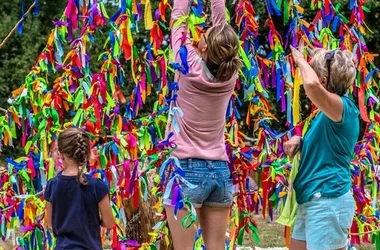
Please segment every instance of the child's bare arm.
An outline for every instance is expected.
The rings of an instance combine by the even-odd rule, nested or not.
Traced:
[[[52,230],[52,203],[48,202],[46,203],[45,212],[45,216],[44,218],[45,222],[45,226],[50,230]]]
[[[106,195],[99,203],[99,208],[101,215],[101,226],[107,228],[112,228],[114,225],[114,218],[112,212],[112,210],[110,204],[110,200],[108,195]]]

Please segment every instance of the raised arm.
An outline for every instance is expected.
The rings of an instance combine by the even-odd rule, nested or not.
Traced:
[[[342,120],[343,112],[343,102],[341,98],[337,94],[329,92],[324,88],[320,82],[319,78],[316,73],[306,60],[303,57],[302,53],[292,47],[292,53],[295,61],[300,69],[304,87],[306,94],[309,98],[316,106],[320,110],[328,117],[335,122],[339,122]]]
[[[171,40],[171,44],[176,60],[176,62],[180,62],[180,58],[179,51],[183,43],[183,36],[185,35],[186,39],[184,43],[187,46],[188,50],[194,50],[191,45],[190,38],[189,33],[188,35],[187,19],[183,19],[185,17],[189,15],[190,0],[174,0],[174,4],[173,9],[171,15],[172,21]],[[176,21],[181,20],[181,18],[183,22],[179,23]]]
[[[225,4],[225,0],[211,0],[212,18],[213,25],[223,24],[226,23],[226,17]]]

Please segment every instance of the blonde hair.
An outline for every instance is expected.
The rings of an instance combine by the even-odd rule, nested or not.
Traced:
[[[234,74],[236,74],[239,69],[242,65],[241,61],[238,57],[239,47],[239,40],[233,28],[228,24],[222,24],[220,25],[213,26],[209,33],[207,38],[206,65],[217,81],[221,81],[221,82],[230,80]]]
[[[340,96],[344,95],[354,82],[356,75],[357,70],[353,61],[352,53],[349,51],[336,50],[332,59],[330,63],[330,76],[328,76],[328,63],[326,59],[326,54],[332,51],[330,51],[323,49],[315,49],[312,53],[312,59],[310,64],[320,79],[326,78],[327,80],[327,90]],[[328,77],[331,79],[327,79]]]

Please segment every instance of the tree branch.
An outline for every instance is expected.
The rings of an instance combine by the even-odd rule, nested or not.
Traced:
[[[26,12],[22,17],[17,23],[14,27],[4,39],[0,45],[0,47],[1,49],[4,45],[9,39],[16,30],[19,25],[24,21],[26,17],[32,10],[36,3],[34,1],[32,4]]]
[[[8,113],[8,110],[5,109],[0,107],[0,111],[5,112],[3,113]]]

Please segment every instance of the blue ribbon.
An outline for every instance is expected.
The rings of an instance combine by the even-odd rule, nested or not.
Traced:
[[[18,26],[17,31],[19,35],[20,33],[20,36],[23,32],[23,24],[26,18],[25,12],[24,8],[25,10],[25,0],[22,2],[21,11],[21,19],[23,19]]]
[[[34,1],[35,5],[33,13],[33,15],[37,15],[39,12],[39,7],[40,5],[38,0],[36,0]]]
[[[151,137],[151,138],[153,145],[156,145],[157,143],[157,137],[155,129],[151,124],[148,128],[148,131]]]
[[[368,73],[364,80],[364,83],[366,83],[372,78],[374,74],[379,72],[380,70],[378,69],[373,69],[372,71]]]
[[[189,67],[187,59],[188,59],[188,51],[186,47],[187,46],[181,46],[179,51],[182,64],[183,68],[182,68],[181,72],[186,75],[189,71]]]
[[[203,5],[201,0],[199,0],[197,1],[197,5],[196,7],[192,6],[191,9],[193,12],[197,17],[201,17],[203,12]]]
[[[115,22],[118,18],[122,12],[122,9],[119,9],[110,19],[111,22]],[[124,2],[124,1],[125,0],[121,1]]]
[[[172,82],[169,87],[170,92],[171,91],[175,91],[179,90],[179,86],[177,82]]]
[[[19,207],[17,211],[18,218],[22,221],[24,221],[24,205],[25,201],[24,199],[22,200],[21,201],[19,205]]]

